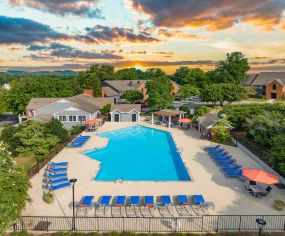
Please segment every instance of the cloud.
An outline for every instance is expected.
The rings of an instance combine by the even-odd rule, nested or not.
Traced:
[[[43,51],[59,49],[72,49],[72,47],[70,46],[55,42],[53,43],[48,44],[50,45],[42,45],[34,44],[27,47],[27,50],[32,51]]]
[[[197,65],[201,66],[204,65],[211,66],[216,64],[217,63],[216,61],[206,60],[198,60],[196,61],[121,61],[116,63],[115,65],[120,67],[129,66],[139,65],[145,67],[166,66],[170,66]]]
[[[146,55],[144,54],[153,55],[171,55],[175,54],[173,52],[163,51],[156,51],[152,52],[148,51],[129,51],[125,53],[130,54],[139,54],[143,55],[141,54]]]
[[[62,40],[70,38],[65,34],[60,33],[55,31],[48,26],[28,19],[20,18],[13,18],[4,16],[0,16],[0,44],[4,44],[8,45],[11,44],[29,44],[35,42],[45,42],[51,40]]]
[[[171,30],[160,28],[162,29],[158,29],[157,34],[162,36],[166,38],[173,38],[190,39],[200,39],[200,37],[198,35],[186,33],[186,32],[178,30]]]
[[[132,29],[123,28],[119,27],[111,27],[99,25],[97,25],[93,27],[87,27],[86,30],[87,35],[83,35],[79,36],[79,38],[88,42],[104,43],[109,42],[125,42],[138,43],[142,43],[159,42],[160,40],[151,36],[148,35],[142,32],[137,33]]]
[[[121,56],[110,53],[101,53],[85,51],[80,50],[76,49],[60,48],[62,49],[57,49],[52,51],[50,55],[52,56],[64,58],[75,58],[94,59],[123,59],[123,57]]]
[[[229,28],[238,23],[249,23],[261,27],[266,30],[272,30],[273,27],[279,24],[283,16],[282,15],[285,8],[285,0],[253,0],[247,1],[243,0],[237,1],[213,0],[209,1],[185,0],[168,1],[164,0],[129,0],[133,9],[139,12],[146,14],[154,25],[161,27],[172,27],[176,28],[183,27],[206,27],[210,30],[221,30]]]
[[[253,61],[249,63],[252,65],[265,65],[280,64],[285,64],[285,58],[271,58],[273,59],[261,60],[263,61],[257,60],[259,61]]]
[[[40,10],[49,12],[53,14],[65,16],[63,15],[72,15],[88,17],[93,18],[102,18],[102,10],[99,8],[95,6],[98,5],[99,0],[10,0],[11,5],[22,6],[26,6]]]

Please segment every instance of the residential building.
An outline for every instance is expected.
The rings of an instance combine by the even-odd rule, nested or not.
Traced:
[[[141,105],[139,104],[112,104],[110,111],[111,121],[112,122],[138,122],[140,117],[141,107]]]
[[[113,104],[113,98],[93,97],[92,90],[85,90],[83,94],[80,94],[72,97],[66,98],[32,98],[26,108],[24,115],[20,117],[20,121],[27,120],[38,120],[47,121],[55,118],[62,122],[65,128],[71,128],[76,125],[83,125],[86,120],[91,120],[97,118],[100,114],[100,109],[102,109],[104,105],[109,104]]]
[[[146,85],[147,80],[107,80],[102,82],[102,95],[106,97],[115,97],[118,101],[120,97],[125,91],[130,90],[137,90],[143,93],[143,99],[146,100],[147,98],[147,90],[145,85]],[[171,93],[175,96],[178,92],[180,87],[176,82],[172,81],[171,80],[172,85],[172,89]]]
[[[217,115],[210,112],[203,116],[198,117],[197,122],[198,120],[198,130],[204,138],[211,139],[213,135],[212,130],[213,126],[220,120],[221,120]]]
[[[264,97],[267,99],[285,99],[285,72],[261,72],[257,74],[250,74],[242,81],[242,85],[247,86],[248,86],[255,89],[257,93],[257,97]]]

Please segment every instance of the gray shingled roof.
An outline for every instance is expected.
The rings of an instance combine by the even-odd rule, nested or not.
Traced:
[[[241,85],[246,86],[250,86],[253,81],[258,75],[259,74],[248,74],[245,79],[241,82]]]
[[[200,125],[206,128],[207,128],[212,125],[214,125],[214,124],[221,119],[219,118],[215,115],[210,113],[206,114],[206,115],[202,117],[198,117],[200,118],[199,121]]]
[[[105,95],[109,97],[115,96],[119,96],[119,93],[113,89],[107,86],[103,86],[103,90]]]
[[[32,98],[26,108],[26,109],[31,110],[36,110],[40,108],[50,104],[51,103],[61,100],[63,98]]]
[[[260,72],[256,78],[255,78],[251,84],[253,86],[264,86],[274,80],[280,80],[282,84],[285,84],[285,72]]]
[[[115,92],[123,92],[127,90],[131,90],[136,89],[141,85],[146,83],[148,81],[146,80],[105,80],[104,83],[108,85],[118,91]]]
[[[110,111],[111,112],[117,109],[118,110],[121,112],[128,112],[134,109],[140,112],[141,110],[141,105],[139,104],[112,104]]]

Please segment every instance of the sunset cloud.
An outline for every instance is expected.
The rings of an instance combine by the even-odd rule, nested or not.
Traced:
[[[61,33],[55,31],[48,26],[28,19],[20,18],[13,18],[4,16],[0,16],[0,44],[29,44],[35,42],[45,42],[51,40],[60,40],[65,39],[70,37],[65,34]]]
[[[186,32],[178,30],[171,30],[160,28],[162,29],[158,29],[157,34],[167,38],[172,38],[189,39],[200,39],[200,37],[198,35],[186,33]]]
[[[285,0],[259,0],[243,1],[245,0],[235,1],[214,0],[208,1],[184,0],[171,1],[159,0],[130,0],[132,8],[139,12],[144,13],[147,15],[154,25],[161,27],[174,27],[178,28],[183,27],[205,27],[211,30],[221,30],[229,28],[236,24],[241,22],[250,23],[256,26],[261,27],[266,30],[270,30],[280,23],[285,6]]]
[[[65,16],[63,15],[75,15],[93,18],[102,18],[102,13],[101,9],[96,6],[98,4],[99,0],[10,0],[11,5],[22,6],[26,6],[40,10],[49,12],[53,14]]]

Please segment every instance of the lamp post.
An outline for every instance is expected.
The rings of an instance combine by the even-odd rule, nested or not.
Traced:
[[[261,219],[256,219],[256,223],[258,224],[259,228],[259,234],[258,235],[260,236],[262,231],[263,227],[267,224],[265,220]]]
[[[76,178],[72,178],[74,179],[70,179],[69,181],[72,185],[72,195],[73,203],[72,201],[73,205],[71,206],[73,206],[73,210],[72,225],[72,231],[75,231],[75,200],[74,187],[77,180]]]

